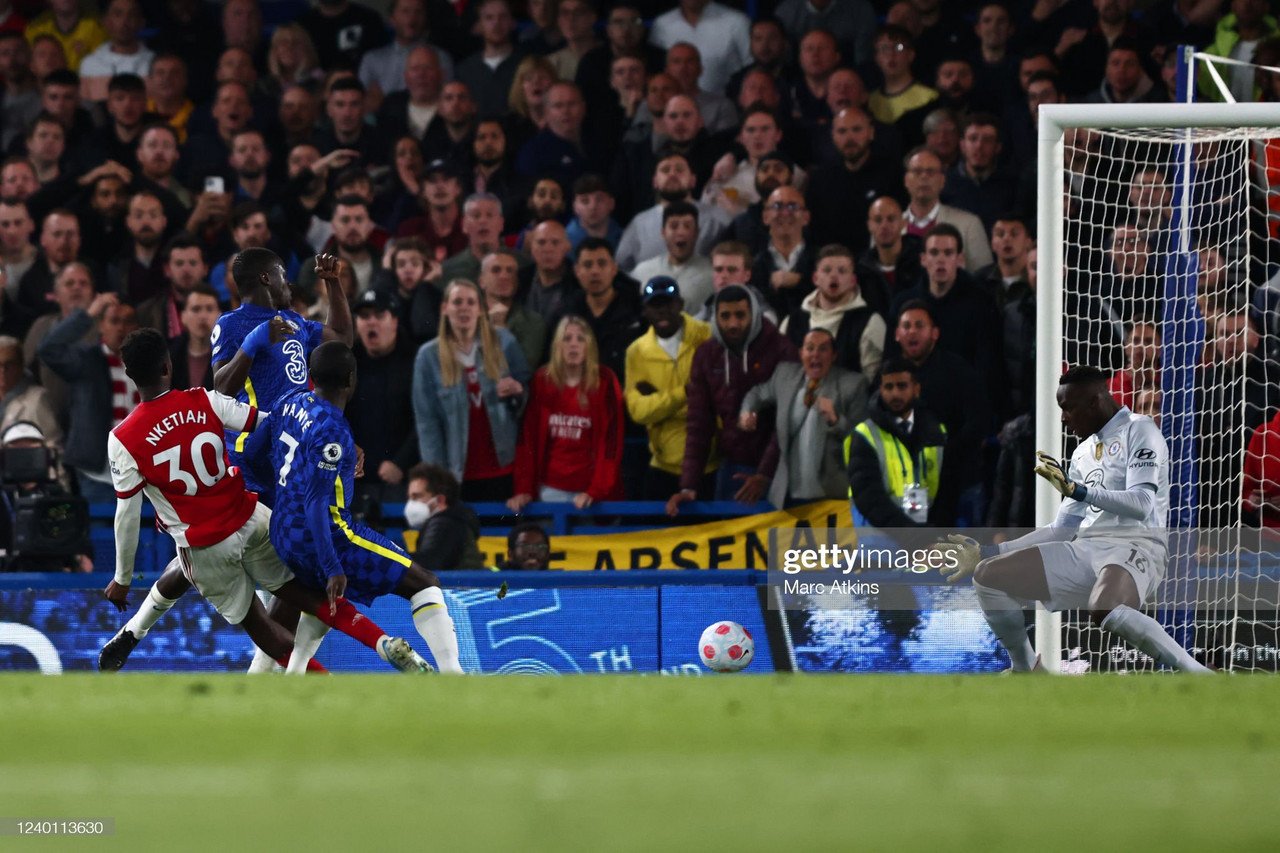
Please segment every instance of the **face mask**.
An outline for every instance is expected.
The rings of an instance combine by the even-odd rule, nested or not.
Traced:
[[[410,527],[417,528],[423,525],[434,513],[432,502],[427,502],[410,500],[406,502],[404,510],[404,516]]]

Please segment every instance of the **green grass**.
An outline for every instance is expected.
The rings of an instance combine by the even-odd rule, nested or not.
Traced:
[[[0,839],[3,849],[216,849],[233,853],[262,849],[576,850],[1057,849],[1273,849],[1280,830],[1275,804],[1280,794],[1280,680],[1270,677],[1099,676],[1084,678],[908,677],[495,677],[464,679],[358,676],[327,678],[121,675],[0,676],[0,816],[115,817],[116,836],[92,841]]]

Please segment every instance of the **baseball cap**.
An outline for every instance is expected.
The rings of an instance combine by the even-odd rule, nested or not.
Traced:
[[[668,298],[680,298],[680,293],[678,283],[673,277],[660,275],[650,278],[642,288],[642,303],[646,304],[655,299]]]
[[[453,166],[446,160],[442,158],[436,158],[429,162],[425,167],[423,173],[424,178],[429,177],[434,174],[442,174],[446,177],[455,177],[455,172]]]
[[[0,444],[7,445],[15,441],[32,439],[43,442],[45,438],[41,430],[31,422],[22,421],[13,424],[8,427],[0,438]]]
[[[358,297],[353,307],[353,311],[358,314],[362,310],[369,309],[379,312],[386,311],[394,313],[398,310],[398,301],[393,294],[383,290],[368,290]]]

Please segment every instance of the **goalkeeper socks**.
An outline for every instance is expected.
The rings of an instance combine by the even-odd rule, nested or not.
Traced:
[[[1210,669],[1200,664],[1153,618],[1125,605],[1119,605],[1113,609],[1101,623],[1101,627],[1123,638],[1131,645],[1150,656],[1163,665],[1186,672],[1211,673]]]
[[[1017,672],[1030,672],[1035,664],[1036,655],[1028,637],[1022,604],[1016,599],[1004,592],[975,583],[974,587],[987,622],[1009,655],[1013,670]]]
[[[409,601],[415,626],[427,644],[436,662],[437,669],[443,673],[463,673],[460,663],[455,626],[447,610],[441,588],[433,586],[419,591]]]
[[[303,674],[308,670],[313,658],[329,628],[312,614],[301,613],[295,634],[294,648],[286,666],[286,674]]]
[[[167,598],[158,592],[158,582],[150,590],[144,602],[126,624],[126,628],[135,638],[140,639],[144,638],[152,626],[166,613],[173,607],[177,600]]]

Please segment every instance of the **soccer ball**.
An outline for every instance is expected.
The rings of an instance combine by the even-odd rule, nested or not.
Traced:
[[[719,621],[707,627],[702,634],[699,643],[699,656],[702,663],[712,670],[718,672],[736,672],[748,667],[754,656],[754,642],[749,632],[739,624],[731,621]]]

